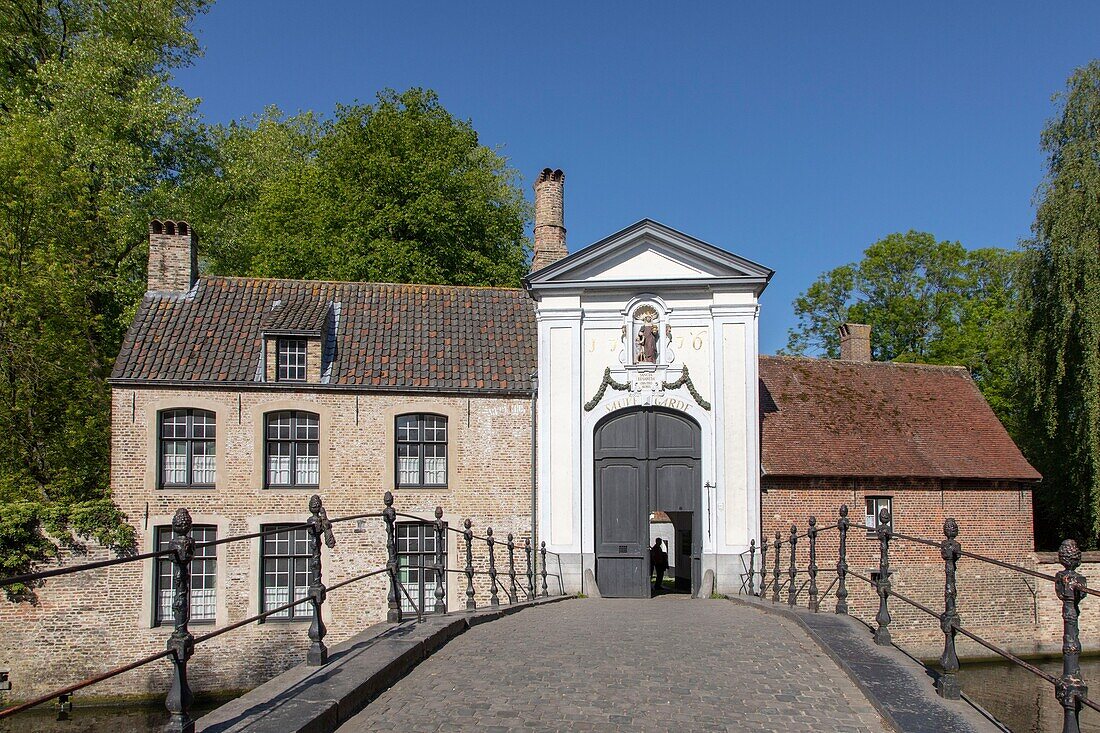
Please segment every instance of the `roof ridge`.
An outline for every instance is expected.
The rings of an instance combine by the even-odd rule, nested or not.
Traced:
[[[218,280],[227,281],[260,282],[318,285],[346,285],[379,286],[402,288],[464,289],[469,290],[491,290],[517,292],[527,292],[521,287],[465,285],[422,283],[402,283],[369,281],[325,280],[264,277],[249,276],[203,275],[198,280],[214,281]]]
[[[815,357],[795,355],[769,354],[759,354],[760,359],[768,359],[830,364],[843,366],[878,367],[909,368],[945,371],[965,371],[969,374],[969,368],[962,365],[950,365],[913,362],[881,361],[862,361],[844,360],[825,357]]]

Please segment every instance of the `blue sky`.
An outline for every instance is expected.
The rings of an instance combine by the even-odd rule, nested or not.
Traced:
[[[652,218],[777,270],[761,302],[761,349],[768,354],[783,346],[794,319],[790,301],[823,271],[858,258],[865,247],[888,232],[918,229],[971,246],[1013,246],[1029,234],[1035,189],[1044,171],[1038,136],[1069,73],[1100,54],[1100,6],[1094,3],[826,2],[769,3],[287,2],[280,0],[221,0],[196,26],[206,56],[176,75],[186,93],[202,98],[201,112],[209,123],[243,118],[274,103],[287,112],[309,109],[328,114],[337,103],[370,102],[379,88],[432,87],[452,114],[472,120],[484,143],[498,149],[523,175],[525,192],[541,167],[561,167],[566,173],[566,223],[571,251],[645,217]]]

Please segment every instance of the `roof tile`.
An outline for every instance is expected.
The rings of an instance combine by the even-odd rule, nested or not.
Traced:
[[[1033,480],[1041,478],[1020,452],[964,368],[878,362],[866,363],[786,357],[762,356],[759,362],[763,468],[767,475],[919,477]]]
[[[188,295],[147,294],[124,341],[112,375],[117,380],[254,382],[261,355],[261,334],[265,331],[321,332],[333,302],[340,304],[335,353],[329,384],[383,388],[430,387],[443,391],[479,383],[503,391],[527,391],[536,365],[534,304],[523,290],[450,286],[322,282],[220,277],[206,277]],[[483,328],[486,320],[511,326],[507,331]]]

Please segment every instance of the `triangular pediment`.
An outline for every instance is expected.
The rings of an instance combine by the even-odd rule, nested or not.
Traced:
[[[643,283],[676,282],[704,284],[711,283],[742,283],[760,291],[773,273],[770,269],[648,219],[639,222],[529,275],[525,281],[529,288],[595,287]]]

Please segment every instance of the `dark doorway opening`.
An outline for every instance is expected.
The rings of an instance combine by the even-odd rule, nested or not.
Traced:
[[[675,528],[671,551],[680,561],[673,583],[685,583],[693,593],[699,585],[701,573],[701,539],[699,506],[701,499],[701,430],[696,422],[683,414],[657,407],[641,407],[612,414],[597,425],[594,437],[594,462],[596,578],[601,594],[607,597],[647,597],[651,596],[650,514],[659,509],[666,512]]]
[[[694,512],[672,511],[665,511],[658,509],[650,513],[650,543],[651,549],[659,538],[662,542],[662,547],[667,556],[668,568],[663,575],[663,584],[656,586],[656,568],[651,567],[651,585],[655,594],[665,593],[688,594],[692,593],[692,556]]]

